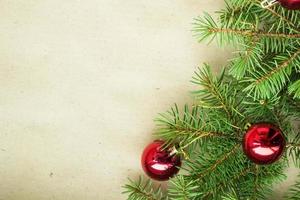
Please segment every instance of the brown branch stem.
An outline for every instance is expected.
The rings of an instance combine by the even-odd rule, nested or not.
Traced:
[[[238,179],[243,176],[244,176],[254,168],[254,166],[252,166],[250,167],[244,168],[241,172],[232,178],[231,180],[234,181]],[[220,183],[216,186],[216,190],[220,189],[223,185],[226,185],[226,181],[224,181]],[[212,192],[213,191],[211,191],[207,192],[205,195],[204,193],[203,199],[204,199],[209,196]]]
[[[226,160],[227,160],[228,157],[232,154],[236,152],[240,146],[240,144],[236,144],[228,153],[224,154],[224,156],[217,160],[213,165],[208,168],[202,173],[200,174],[198,178],[200,179],[204,177],[208,173],[214,170],[215,168]]]
[[[248,30],[242,30],[226,28],[212,28],[208,30],[213,33],[231,33],[244,36],[255,37],[274,37],[283,38],[296,39],[300,39],[300,34],[292,34],[276,33],[258,32],[256,32]]]
[[[257,80],[256,79],[256,84],[258,84],[265,80],[269,78],[274,74],[278,72],[288,66],[290,62],[292,62],[300,53],[300,48],[296,53],[292,55],[289,59],[279,65],[275,68],[269,73],[267,75],[263,76]]]
[[[299,32],[299,30],[297,26],[295,24],[285,17],[276,12],[275,10],[270,7],[264,9],[268,10],[272,15],[274,15],[276,17],[280,18],[281,19],[287,23],[292,27],[293,27],[293,29],[297,32]],[[259,0],[255,0],[256,3],[260,6],[261,1]]]
[[[296,143],[287,143],[286,146],[286,148],[293,147],[300,148],[300,144]]]

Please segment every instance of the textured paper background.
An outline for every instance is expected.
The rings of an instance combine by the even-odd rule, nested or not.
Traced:
[[[0,8],[0,147],[0,200],[40,200],[44,199],[71,200],[92,200],[96,199],[113,200],[126,199],[121,193],[121,186],[125,183],[128,176],[134,178],[143,173],[140,166],[140,154],[144,146],[151,141],[151,133],[154,127],[153,119],[157,113],[165,111],[175,102],[181,105],[190,101],[189,92],[193,86],[189,81],[196,67],[203,62],[208,62],[217,67],[221,66],[230,55],[227,51],[216,47],[197,44],[191,33],[192,18],[205,11],[211,12],[223,6],[222,0],[208,0],[204,1],[192,0],[133,0],[129,1],[113,0],[2,0]]]

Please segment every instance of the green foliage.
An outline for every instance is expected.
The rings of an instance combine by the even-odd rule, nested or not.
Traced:
[[[178,108],[176,104],[172,109],[164,114],[160,114],[159,118],[156,119],[157,124],[157,128],[155,134],[157,137],[162,139],[168,143],[166,144],[178,144],[179,148],[177,149],[182,153],[193,153],[194,146],[192,145],[198,142],[201,142],[203,146],[206,146],[208,141],[213,139],[216,137],[234,137],[233,133],[233,129],[225,116],[220,115],[219,116],[220,112],[216,112],[207,108],[203,108],[199,106],[195,106],[191,109],[186,105],[183,110],[183,114],[180,113]]]
[[[286,154],[281,160],[271,165],[263,166],[259,166],[252,163],[245,155],[242,149],[241,145],[247,124],[263,121],[267,121],[277,125],[283,130],[288,141],[287,154],[292,156],[297,167],[300,162],[300,145],[299,136],[294,134],[294,128],[290,122],[300,113],[291,102],[296,102],[286,94],[282,96],[275,96],[268,100],[258,100],[246,94],[244,90],[246,84],[235,79],[224,70],[219,77],[214,76],[207,64],[196,72],[192,82],[199,85],[199,89],[193,92],[198,103],[190,108],[186,105],[182,110],[176,105],[165,113],[160,115],[156,120],[157,124],[157,128],[155,133],[158,138],[165,140],[167,145],[176,145],[178,152],[185,158],[183,166],[181,170],[183,173],[170,180],[167,198],[176,200],[191,199],[239,199],[243,200],[254,199],[266,199],[272,192],[272,187],[274,183],[281,181],[285,179],[284,169],[287,167],[288,163]],[[139,195],[143,198],[150,193],[144,192],[133,192],[132,195]],[[141,185],[140,181],[137,185]]]
[[[300,52],[299,48],[295,48],[291,51],[286,51],[286,53],[278,55],[273,58],[272,63],[265,63],[261,69],[251,73],[252,77],[245,77],[245,81],[249,83],[248,87],[245,88],[245,91],[249,92],[254,94],[254,97],[259,98],[268,99],[280,92],[287,83],[292,73],[295,73],[295,70],[299,70],[300,62]],[[295,91],[294,87],[291,86],[290,92]],[[295,98],[297,95],[295,92]]]
[[[174,178],[170,180],[170,185],[171,183],[172,187],[170,187],[168,195],[169,195],[170,199],[174,200],[178,200],[197,199],[198,196],[202,195],[202,192],[199,192],[197,191],[198,187],[193,180],[187,180],[184,175],[179,175]]]
[[[300,96],[300,80],[298,80],[289,86],[289,94],[294,94],[294,98],[299,98]]]
[[[167,197],[164,196],[161,190],[161,188],[160,186],[155,189],[154,190],[153,184],[150,179],[147,179],[146,181],[140,176],[138,181],[133,181],[129,179],[129,183],[124,186],[124,194],[128,194],[128,200],[167,200]]]
[[[292,160],[295,165],[296,166],[300,168],[300,133],[296,134],[293,134],[293,136],[295,137],[291,138],[291,140],[289,144],[288,153]]]
[[[285,199],[290,200],[299,200],[300,198],[300,181],[297,181],[289,190],[285,196]],[[298,179],[300,179],[300,175],[298,175]]]
[[[239,200],[239,198],[235,191],[233,189],[232,191],[228,191],[228,193],[227,193],[222,196],[222,200]]]
[[[226,2],[226,7],[216,13],[220,16],[216,20],[206,13],[201,17],[196,18],[194,24],[194,33],[199,41],[211,41],[216,40],[219,45],[231,45],[236,49],[235,56],[226,68],[217,76],[212,73],[210,66],[206,64],[195,72],[192,82],[198,86],[197,90],[192,92],[196,103],[191,106],[186,105],[181,109],[176,104],[168,111],[159,115],[156,120],[157,126],[155,133],[156,137],[165,141],[167,146],[175,146],[178,152],[183,158],[182,172],[169,181],[168,189],[164,195],[159,189],[154,191],[150,182],[134,181],[124,187],[130,199],[163,199],[186,200],[211,199],[216,200],[250,200],[267,199],[272,193],[272,188],[274,184],[286,179],[285,170],[288,166],[288,156],[292,159],[295,166],[300,168],[300,132],[293,122],[300,122],[300,34],[299,11],[288,11],[278,5],[265,9],[260,6],[260,0],[231,0]],[[258,122],[268,122],[277,125],[283,132],[286,141],[286,150],[280,160],[270,165],[257,165],[250,161],[245,155],[242,148],[243,137],[249,125]],[[300,199],[300,182],[298,181],[288,192],[286,199]]]
[[[237,56],[233,58],[229,66],[231,75],[240,80],[246,81],[248,84],[244,91],[251,93],[255,98],[262,99],[268,99],[278,94],[287,86],[289,86],[289,91],[296,98],[300,98],[299,85],[299,77],[295,80],[291,82],[291,76],[299,73],[300,59],[299,43],[300,41],[300,26],[297,17],[300,17],[298,11],[288,11],[280,7],[264,9],[260,6],[259,1],[239,0],[227,2],[226,8],[218,12],[219,16],[218,22],[207,13],[202,17],[195,18],[194,28],[194,32],[199,41],[216,39],[219,45],[223,46],[229,44],[237,48]]]

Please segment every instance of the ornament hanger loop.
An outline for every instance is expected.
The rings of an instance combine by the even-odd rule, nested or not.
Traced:
[[[170,156],[176,155],[178,152],[178,151],[175,146],[171,149],[171,150],[170,154],[169,152]]]
[[[278,3],[278,1],[276,0],[264,0],[261,2],[261,6],[264,8],[268,8]]]

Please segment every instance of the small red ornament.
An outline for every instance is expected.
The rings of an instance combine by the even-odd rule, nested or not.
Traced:
[[[282,4],[280,5],[288,9],[293,10],[299,10],[300,8],[300,0],[263,0],[261,3],[261,5],[263,8],[267,8],[272,6],[278,3]]]
[[[268,123],[259,123],[253,125],[249,128],[247,132],[244,136],[243,144],[243,148],[244,152],[248,158],[257,164],[270,164],[274,162],[281,157],[283,151],[285,147],[285,140],[282,133],[280,129],[272,124]]]
[[[141,162],[143,169],[148,176],[156,180],[162,181],[167,180],[171,177],[178,173],[179,169],[181,165],[181,160],[180,156],[172,151],[172,149],[162,149],[164,142],[159,140],[149,144],[144,150],[142,155]]]
[[[279,0],[280,4],[284,7],[291,10],[296,10],[300,9],[300,0]]]

